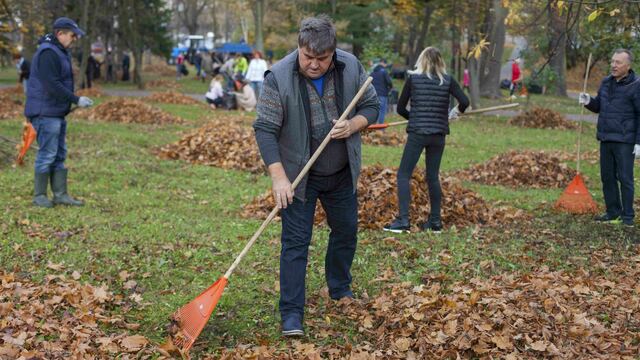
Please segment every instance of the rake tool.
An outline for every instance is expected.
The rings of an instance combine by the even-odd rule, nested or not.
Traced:
[[[581,139],[583,123],[582,118],[584,115],[584,106],[581,106],[581,119],[579,122],[577,141],[577,156],[576,167],[577,173],[554,205],[556,209],[574,214],[580,214],[595,213],[597,210],[597,205],[588,190],[580,173]],[[592,57],[590,52],[588,59],[583,86],[583,92],[587,92],[587,84]]]
[[[33,142],[36,138],[37,134],[31,123],[28,121],[24,123],[23,128],[22,141],[17,158],[16,159],[16,164],[21,166],[24,165],[24,158],[29,148]],[[36,148],[38,147],[33,146]]]
[[[501,105],[490,107],[473,110],[468,111],[460,114],[461,116],[465,115],[469,115],[476,114],[493,111],[514,108],[519,106],[519,103],[513,103],[511,104]],[[384,129],[388,127],[402,125],[407,124],[409,120],[401,121],[383,124],[375,124],[371,125],[366,128],[368,130],[373,130]]]
[[[275,217],[279,211],[278,206],[274,208],[258,229],[227,271],[223,276],[219,278],[216,282],[190,302],[179,309],[172,315],[172,319],[177,326],[177,330],[173,338],[173,343],[180,351],[184,353],[188,352],[203,329],[214,310],[228,282],[230,276],[264,230]],[[294,191],[331,139],[330,134],[328,134],[291,185]],[[362,86],[349,105],[339,118],[338,122],[345,120],[372,81],[370,76]]]
[[[12,162],[15,155],[15,151],[17,150],[18,154],[14,161],[18,165],[24,165],[24,157],[31,144],[36,139],[36,132],[30,123],[26,121],[23,126],[22,142],[19,142],[4,136],[0,136],[0,145],[0,156],[4,162]],[[33,146],[38,151],[38,146]]]
[[[24,166],[24,158],[27,152],[36,138],[37,134],[33,126],[29,121],[25,121],[23,128],[22,139],[21,143],[16,142],[11,139],[1,136],[0,135],[0,140],[10,143],[14,144],[19,153],[16,157],[15,163],[20,166]],[[71,108],[67,115],[72,113],[80,107],[76,106]],[[33,147],[36,151],[39,150],[39,147],[34,145]],[[6,157],[6,151],[5,154]]]

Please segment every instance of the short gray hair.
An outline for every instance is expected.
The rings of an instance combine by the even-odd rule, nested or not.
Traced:
[[[335,51],[337,44],[336,31],[331,19],[326,15],[320,15],[316,17],[305,18],[301,22],[298,38],[298,46],[301,48],[307,48],[315,54],[323,54],[328,51]]]
[[[627,54],[630,63],[633,63],[633,55],[630,50],[622,48],[619,48],[614,51],[614,54],[618,54],[623,53]]]

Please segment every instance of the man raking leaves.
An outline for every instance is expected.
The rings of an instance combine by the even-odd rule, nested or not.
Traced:
[[[331,229],[325,263],[325,274],[331,299],[352,297],[350,268],[356,250],[357,218],[357,204],[356,187],[361,165],[361,140],[359,131],[376,121],[379,110],[379,103],[373,86],[369,87],[348,116],[348,120],[336,123],[336,120],[367,78],[364,68],[354,56],[336,48],[335,28],[327,17],[303,19],[298,38],[298,48],[275,65],[266,77],[258,106],[258,115],[254,125],[261,154],[271,176],[273,193],[282,216],[282,245],[280,261],[280,308],[283,336],[302,335],[305,298],[305,280],[308,252],[311,240],[316,203],[319,199],[327,215],[328,224]],[[291,182],[300,172],[304,164],[328,134],[333,138],[296,190],[292,189]]]
[[[328,17],[319,17],[302,20],[297,49],[277,63],[266,75],[257,110],[257,116],[254,126],[259,147],[272,179],[274,196],[277,204],[223,277],[192,301],[174,313],[172,331],[173,343],[186,352],[202,330],[223,292],[229,277],[253,244],[280,210],[282,220],[282,242],[280,271],[282,331],[283,336],[303,336],[303,320],[305,300],[305,280],[308,250],[311,239],[316,202],[319,198],[326,212],[331,230],[325,263],[325,271],[331,298],[352,297],[350,268],[356,250],[357,218],[356,186],[361,164],[360,131],[376,120],[379,106],[375,91],[362,65],[353,55],[336,49],[335,28]]]

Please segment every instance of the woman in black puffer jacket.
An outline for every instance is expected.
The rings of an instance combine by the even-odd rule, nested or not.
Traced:
[[[436,232],[440,232],[442,228],[440,213],[441,195],[441,188],[439,180],[439,168],[445,145],[445,136],[449,134],[449,120],[455,118],[468,107],[469,101],[459,85],[451,76],[447,75],[445,65],[439,50],[434,47],[428,47],[422,51],[417,61],[415,70],[410,71],[397,105],[398,114],[409,120],[407,128],[408,135],[397,177],[399,210],[399,214],[392,223],[384,227],[384,230],[398,233],[409,232],[410,226],[409,216],[410,194],[410,178],[424,149],[426,157],[426,174],[431,206],[431,212],[427,221],[419,227],[423,230],[430,230]],[[459,105],[449,111],[451,95],[457,99]],[[410,111],[407,111],[407,105],[410,101]]]

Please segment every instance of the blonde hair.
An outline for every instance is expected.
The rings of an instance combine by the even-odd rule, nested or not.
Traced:
[[[430,80],[433,76],[437,76],[440,80],[440,85],[444,84],[444,77],[447,73],[445,63],[438,48],[432,47],[427,47],[420,54],[416,62],[415,69],[408,72],[411,74],[425,74]]]

